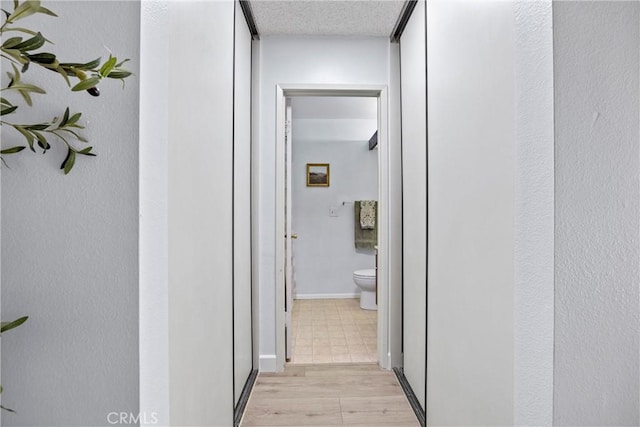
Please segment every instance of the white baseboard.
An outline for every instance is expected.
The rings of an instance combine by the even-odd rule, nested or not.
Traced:
[[[260,355],[259,360],[259,371],[262,372],[276,372],[276,355]]]
[[[358,293],[346,293],[324,294],[301,294],[297,293],[294,297],[294,299],[304,300],[305,299],[350,299],[357,298],[361,295]]]

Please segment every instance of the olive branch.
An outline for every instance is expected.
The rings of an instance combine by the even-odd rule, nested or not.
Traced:
[[[30,108],[33,104],[32,94],[43,95],[47,92],[41,87],[23,81],[22,77],[29,69],[32,64],[54,72],[61,76],[73,92],[85,91],[94,96],[100,96],[98,85],[104,78],[121,80],[124,88],[124,79],[133,74],[122,67],[128,59],[118,62],[117,58],[110,54],[108,59],[102,63],[101,57],[87,63],[73,62],[60,62],[55,54],[47,52],[34,52],[51,42],[39,32],[26,28],[14,26],[15,22],[35,14],[42,14],[57,17],[55,13],[41,5],[39,0],[29,0],[22,2],[14,0],[12,13],[2,9],[6,19],[0,27],[0,38],[2,42],[0,49],[0,56],[11,64],[12,71],[7,72],[9,83],[0,89],[1,94],[17,92]],[[67,175],[74,166],[77,155],[88,156],[95,156],[92,146],[80,147],[88,142],[78,131],[85,128],[79,123],[82,113],[78,112],[71,114],[68,106],[62,114],[48,121],[27,124],[10,122],[7,117],[24,107],[13,103],[3,96],[0,96],[0,126],[11,128],[26,141],[26,145],[15,145],[5,148],[0,148],[0,160],[7,165],[2,155],[19,153],[27,148],[36,153],[36,145],[44,154],[51,148],[51,144],[54,140],[64,144],[67,149],[67,154],[60,167]],[[20,34],[6,38],[7,33],[15,33]]]
[[[28,315],[20,318],[13,321],[5,322],[0,322],[0,334],[1,334],[9,330],[17,327],[23,324],[28,319]],[[15,411],[9,408],[0,405],[0,409],[15,413]],[[0,394],[2,393],[3,389],[0,384]]]

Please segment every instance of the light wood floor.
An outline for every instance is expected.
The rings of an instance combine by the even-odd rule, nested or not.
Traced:
[[[420,426],[394,374],[390,371],[380,370],[376,364],[314,365],[305,366],[288,364],[283,373],[275,374],[261,373],[257,379],[240,425],[244,427],[271,426],[339,426],[346,425],[366,427],[379,426]]]

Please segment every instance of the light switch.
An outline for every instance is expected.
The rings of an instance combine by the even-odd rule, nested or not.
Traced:
[[[338,217],[338,207],[336,207],[332,206],[331,208],[330,206],[330,217]]]

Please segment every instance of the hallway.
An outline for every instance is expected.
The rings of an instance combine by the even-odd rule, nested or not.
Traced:
[[[257,380],[240,425],[244,427],[275,426],[338,426],[342,425],[361,426],[419,426],[418,422],[393,372],[381,370],[374,364],[357,365],[287,366],[284,372],[276,374],[261,373]]]

